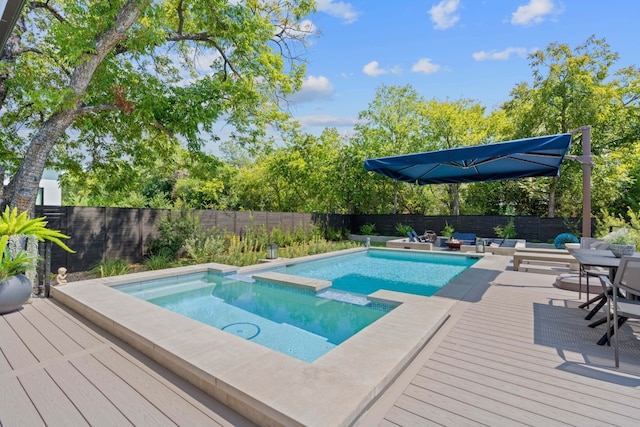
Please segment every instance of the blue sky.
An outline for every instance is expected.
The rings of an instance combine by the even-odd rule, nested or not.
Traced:
[[[553,42],[569,45],[572,50],[593,35],[607,40],[612,51],[621,54],[616,68],[638,64],[640,49],[640,33],[638,21],[640,14],[640,0],[444,0],[440,1],[398,0],[355,0],[349,1],[317,0],[318,12],[310,17],[310,25],[320,34],[312,39],[307,51],[307,75],[302,90],[291,98],[290,110],[306,131],[317,134],[327,127],[336,127],[340,133],[348,133],[356,121],[358,114],[374,99],[376,88],[382,85],[410,85],[425,99],[449,100],[472,99],[493,110],[509,98],[509,93],[519,82],[532,82],[532,74],[527,55],[537,49],[543,49]]]

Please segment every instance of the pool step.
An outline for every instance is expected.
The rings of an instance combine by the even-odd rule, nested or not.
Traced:
[[[258,274],[254,274],[253,277],[255,280],[300,288],[310,290],[314,292],[330,287],[332,283],[330,281],[310,278],[269,271]]]
[[[343,292],[330,289],[326,289],[319,291],[316,295],[319,297],[353,304],[363,306],[369,305],[371,302],[367,296]]]
[[[224,275],[225,279],[229,279],[239,281],[250,283],[254,283],[255,281],[251,275],[243,274],[237,274],[233,273],[235,274]]]

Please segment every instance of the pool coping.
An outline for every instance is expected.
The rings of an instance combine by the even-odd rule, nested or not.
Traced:
[[[138,281],[211,271],[225,274],[237,272],[244,274],[287,264],[366,250],[359,248],[349,250],[241,268],[219,264],[205,264],[76,282],[52,289],[52,297],[163,365],[228,406],[260,425],[342,426],[351,424],[391,383],[426,344],[448,318],[450,309],[479,283],[487,283],[485,274],[478,274],[491,265],[490,259],[478,255],[479,261],[444,287],[433,298],[382,290],[369,296],[375,300],[400,302],[395,309],[312,363],[304,362],[190,319],[114,289],[110,286]],[[469,254],[445,254],[449,256],[469,256]],[[377,248],[373,250],[400,250]]]

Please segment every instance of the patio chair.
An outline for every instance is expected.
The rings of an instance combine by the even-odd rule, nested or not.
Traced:
[[[609,278],[607,275],[599,275],[604,293],[607,297],[607,339],[610,344],[613,335],[615,366],[619,368],[619,356],[618,329],[630,318],[640,319],[640,300],[636,299],[640,297],[640,257],[624,256],[621,260],[613,282]],[[624,291],[625,297],[619,292]],[[609,325],[613,319],[613,326]]]
[[[507,238],[504,238],[500,239],[489,239],[485,242],[486,246],[492,247],[495,248],[500,247],[505,243],[506,239]]]
[[[580,249],[609,249],[610,244],[602,239],[584,237],[580,237]]]
[[[409,237],[412,237],[416,240],[414,241],[425,243],[430,242],[423,236],[419,236],[416,232],[415,230],[411,230],[411,233],[410,231],[411,236]]]

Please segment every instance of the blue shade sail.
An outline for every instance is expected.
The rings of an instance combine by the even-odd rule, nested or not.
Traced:
[[[462,183],[517,179],[526,177],[547,176],[559,176],[559,168],[571,144],[571,133],[522,139],[476,146],[462,147],[444,150],[387,157],[366,160],[364,164],[366,170],[381,174],[393,179],[422,185],[429,184]]]

